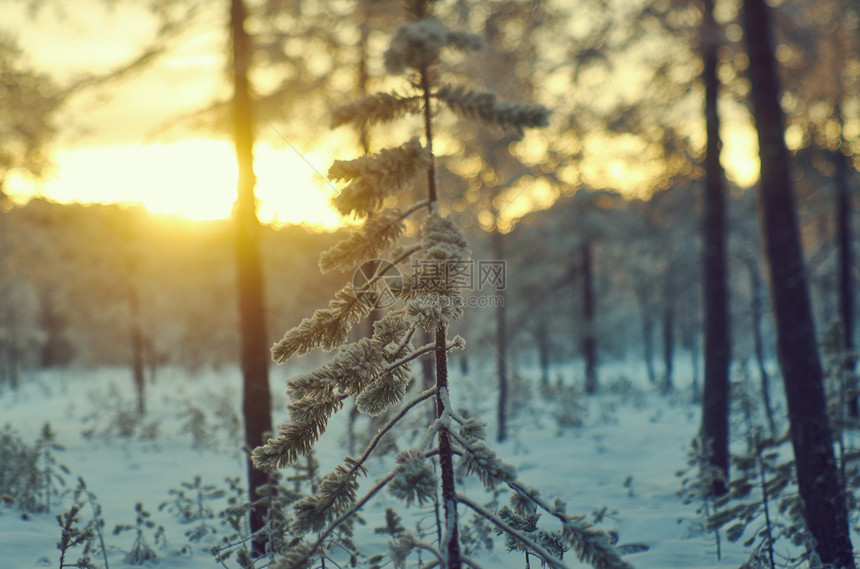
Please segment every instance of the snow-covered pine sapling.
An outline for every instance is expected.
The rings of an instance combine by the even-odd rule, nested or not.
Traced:
[[[37,446],[40,456],[41,468],[43,502],[42,506],[44,511],[50,512],[52,505],[52,500],[57,497],[61,487],[66,485],[64,476],[69,474],[69,468],[57,461],[56,452],[64,450],[64,447],[56,442],[56,435],[47,421],[43,426]]]
[[[220,499],[225,495],[225,491],[212,484],[203,485],[201,476],[197,475],[192,482],[181,482],[181,489],[172,489],[167,492],[174,498],[159,505],[159,511],[167,510],[176,516],[180,523],[187,524],[198,523],[184,533],[190,542],[198,542],[207,535],[216,533],[216,528],[207,522],[215,517],[214,511],[209,505],[212,501]]]
[[[41,510],[42,506],[39,491],[43,479],[39,467],[39,454],[37,446],[31,446],[24,441],[21,436],[7,424],[0,431],[0,494],[5,504],[10,505],[15,504],[22,512],[36,512]]]
[[[709,518],[708,528],[718,529],[724,526],[727,539],[734,542],[743,537],[748,527],[753,526],[753,534],[744,542],[745,547],[753,547],[749,560],[743,566],[775,568],[774,549],[778,527],[773,517],[776,512],[773,496],[781,492],[791,480],[791,469],[783,470],[775,470],[777,453],[767,449],[774,446],[774,441],[762,441],[760,432],[756,431],[753,437],[753,448],[751,454],[733,457],[736,475],[729,485],[729,493],[717,499],[715,504],[720,508]],[[768,480],[769,473],[778,475]]]
[[[703,529],[708,528],[710,518],[714,513],[714,499],[711,492],[715,478],[723,474],[711,465],[710,458],[712,445],[706,440],[701,432],[691,443],[690,449],[687,454],[687,467],[675,473],[681,479],[681,489],[677,492],[685,504],[698,503],[696,511],[703,521],[699,526]],[[712,529],[715,542],[717,559],[721,561],[721,536],[719,526]]]
[[[715,529],[724,528],[727,540],[735,542],[747,535],[744,546],[751,549],[750,557],[743,568],[764,567],[775,569],[775,545],[779,539],[787,538],[802,546],[806,538],[798,507],[793,460],[779,460],[780,448],[788,442],[788,434],[779,439],[763,438],[761,425],[756,424],[755,413],[758,401],[747,375],[742,373],[741,380],[733,383],[731,396],[735,415],[740,415],[742,422],[738,431],[743,432],[746,440],[747,450],[745,454],[733,456],[735,474],[728,487],[728,493],[714,501],[715,510],[708,519],[708,527]]]
[[[528,128],[547,125],[549,111],[538,105],[500,103],[495,95],[441,82],[436,67],[445,48],[466,52],[481,46],[478,35],[450,30],[433,15],[433,0],[408,0],[409,21],[398,28],[384,57],[388,72],[408,78],[405,92],[378,93],[335,109],[333,125],[389,122],[407,115],[418,115],[423,120],[423,143],[415,138],[403,145],[349,161],[336,161],[328,173],[332,179],[347,182],[334,201],[341,213],[366,220],[351,237],[320,256],[321,270],[353,270],[372,260],[377,271],[353,281],[335,294],[328,307],[317,311],[287,333],[271,350],[277,364],[315,350],[339,350],[329,364],[287,381],[289,419],[274,437],[252,453],[257,468],[280,469],[310,452],[332,416],[352,396],[359,411],[374,417],[399,404],[401,409],[379,431],[359,458],[349,457],[335,471],[322,478],[315,494],[295,503],[292,530],[300,536],[315,532],[318,537],[293,549],[280,560],[278,568],[305,568],[321,555],[331,535],[385,487],[408,504],[430,502],[440,493],[443,509],[441,539],[429,544],[405,531],[391,547],[391,560],[399,567],[413,550],[425,551],[442,569],[457,569],[475,562],[462,559],[458,527],[458,504],[470,509],[533,551],[544,562],[557,569],[565,566],[552,553],[456,489],[454,455],[491,490],[503,485],[562,522],[562,541],[584,561],[604,569],[628,567],[612,548],[606,535],[591,528],[581,516],[569,516],[562,501],[550,503],[517,480],[514,468],[500,461],[482,440],[483,425],[454,414],[449,400],[448,351],[466,345],[460,337],[448,338],[448,326],[464,312],[455,272],[447,269],[469,262],[468,244],[454,223],[440,214],[433,145],[436,112],[443,106],[464,117],[519,133]],[[436,415],[417,447],[399,453],[393,468],[359,498],[359,476],[365,474],[365,463],[389,431],[419,404],[433,398]],[[409,363],[425,354],[434,354],[437,383],[410,401],[403,403],[410,380]],[[397,302],[374,326],[373,336],[346,344],[351,326],[368,316],[384,293]],[[419,175],[427,176],[427,201],[402,210],[384,209],[389,199],[409,188]],[[420,245],[393,249],[405,230],[405,219],[424,210]],[[432,334],[432,343],[416,348],[411,343],[421,330]],[[397,279],[398,266],[412,258],[411,273]],[[380,262],[378,257],[391,251],[393,262]]]
[[[79,522],[80,505],[76,500],[71,506],[69,510],[55,517],[61,529],[60,538],[57,543],[57,548],[60,552],[58,569],[73,567],[84,569],[97,569],[88,556],[94,534],[92,528],[88,526],[81,528]],[[67,562],[66,558],[72,548],[83,545],[84,550],[81,556],[73,563]]]
[[[109,569],[109,565],[106,550],[106,546],[104,538],[104,533],[105,521],[103,517],[101,504],[97,501],[97,496],[89,490],[83,477],[79,477],[77,486],[74,492],[74,503],[78,504],[82,509],[84,505],[89,505],[92,517],[87,527],[91,529],[98,542],[104,564],[104,569]]]
[[[150,548],[146,540],[145,533],[146,529],[152,529],[156,526],[151,519],[151,514],[143,508],[142,503],[138,502],[135,506],[135,522],[132,524],[121,524],[114,527],[113,534],[118,535],[123,532],[128,531],[134,531],[135,537],[131,548],[125,557],[125,563],[137,566],[143,565],[145,562],[157,559],[157,556],[154,550]]]

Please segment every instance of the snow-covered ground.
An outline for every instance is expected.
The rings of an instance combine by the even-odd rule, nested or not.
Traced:
[[[110,568],[127,567],[124,558],[133,538],[132,531],[113,536],[114,525],[133,523],[138,501],[151,513],[155,526],[165,526],[166,548],[154,544],[155,527],[146,531],[147,541],[158,553],[158,568],[208,568],[220,566],[207,551],[228,530],[212,519],[220,534],[190,544],[184,534],[189,526],[180,524],[162,504],[170,499],[169,491],[200,476],[203,482],[227,489],[226,477],[245,477],[242,456],[236,445],[241,398],[239,374],[235,371],[192,377],[166,369],[148,391],[148,412],[142,425],[127,421],[135,403],[128,370],[47,372],[27,378],[20,390],[0,392],[0,428],[7,424],[32,445],[45,422],[50,422],[64,450],[57,452],[57,460],[68,467],[67,489],[81,476],[103,507]],[[583,513],[590,519],[605,507],[600,527],[617,532],[620,543],[643,543],[649,549],[626,557],[639,569],[736,567],[747,558],[739,545],[723,546],[722,560],[718,562],[712,537],[697,531],[696,505],[685,505],[676,495],[680,485],[676,472],[685,467],[685,453],[698,425],[699,410],[688,402],[687,392],[666,398],[653,394],[638,378],[645,373],[633,367],[627,368],[631,383],[619,380],[623,371],[604,370],[604,394],[579,400],[588,407],[581,428],[559,428],[551,406],[533,389],[531,398],[519,394],[510,428],[510,438],[502,444],[489,443],[504,460],[516,466],[522,481],[541,490],[544,497],[565,499],[568,513]],[[50,514],[22,514],[14,507],[0,505],[0,569],[57,568],[59,528],[55,516],[70,506],[69,494]],[[493,377],[490,367],[475,366],[465,378],[455,370],[452,378],[454,405],[488,420],[494,416]],[[403,514],[403,525],[411,529],[427,512],[413,506],[407,510],[385,491],[362,514],[367,524],[356,529],[356,540],[368,554],[385,552],[387,536],[375,534],[372,528],[383,525],[385,506],[390,504]],[[338,415],[320,441],[318,456],[323,474],[334,468],[345,454],[345,420]],[[523,554],[506,552],[500,536],[491,550],[478,556],[484,569],[524,567]],[[283,380],[290,370],[277,367],[272,379],[277,425],[285,418]],[[373,461],[361,488],[367,488],[392,465],[391,455]],[[486,504],[491,498],[476,482],[468,482],[465,490]],[[527,370],[520,373],[534,384],[539,376]],[[570,568],[581,566],[572,554],[565,559]],[[571,381],[573,369],[562,369],[560,375]],[[401,435],[401,448],[407,448],[408,432]],[[224,500],[211,504],[216,511],[224,507]],[[100,552],[92,560],[103,566]],[[495,430],[490,419],[490,441]]]

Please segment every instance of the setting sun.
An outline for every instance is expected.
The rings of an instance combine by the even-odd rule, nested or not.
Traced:
[[[127,145],[83,148],[56,153],[56,170],[38,190],[21,181],[11,188],[20,198],[36,195],[63,202],[140,203],[152,212],[183,216],[197,221],[223,218],[229,215],[236,195],[237,174],[233,146],[227,141],[193,139],[165,144]],[[340,218],[329,205],[331,190],[316,172],[325,171],[321,156],[312,154],[302,157],[291,149],[278,149],[261,142],[256,149],[257,196],[260,201],[260,219],[268,223],[305,223],[316,226],[333,227],[340,223]]]

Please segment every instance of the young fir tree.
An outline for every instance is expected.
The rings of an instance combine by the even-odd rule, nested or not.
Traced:
[[[462,557],[458,529],[458,504],[471,509],[518,541],[551,567],[565,567],[550,551],[455,489],[454,454],[468,474],[476,474],[489,490],[503,485],[562,522],[562,542],[576,552],[580,559],[599,567],[626,567],[604,534],[591,528],[581,516],[569,516],[562,501],[547,502],[537,491],[518,482],[514,468],[500,461],[484,442],[485,432],[481,422],[456,416],[449,401],[448,350],[465,347],[462,338],[448,339],[448,326],[464,312],[452,268],[469,262],[469,246],[453,222],[441,217],[433,152],[434,118],[439,107],[447,107],[458,115],[518,132],[547,124],[548,110],[539,106],[501,103],[494,95],[440,82],[437,66],[446,47],[466,52],[481,46],[477,35],[450,30],[434,16],[432,0],[408,0],[409,22],[398,28],[385,55],[387,71],[407,78],[407,91],[377,93],[339,108],[333,114],[333,125],[388,122],[410,114],[423,118],[424,138],[349,161],[336,161],[329,173],[333,179],[348,182],[334,202],[340,211],[366,220],[355,234],[320,257],[321,270],[351,270],[392,250],[405,230],[404,219],[426,209],[420,245],[393,250],[394,262],[375,263],[374,274],[352,282],[339,291],[326,309],[321,309],[292,329],[272,348],[273,359],[279,363],[314,350],[339,350],[330,363],[288,381],[290,417],[276,435],[252,454],[258,468],[283,468],[310,452],[332,414],[342,409],[347,398],[354,397],[357,410],[374,417],[401,403],[408,390],[410,362],[427,353],[435,356],[436,384],[402,406],[401,410],[379,431],[359,458],[349,458],[319,482],[316,493],[295,503],[292,530],[299,535],[317,533],[316,541],[305,541],[281,558],[279,568],[306,568],[323,552],[327,538],[385,487],[408,505],[430,502],[441,492],[443,514],[436,544],[427,543],[406,531],[391,545],[390,557],[398,568],[412,551],[423,551],[435,558],[437,566],[454,569],[475,563]],[[399,453],[394,468],[359,498],[359,476],[382,438],[417,405],[433,397],[437,415],[419,446]],[[392,292],[400,302],[374,324],[374,335],[346,344],[349,330],[372,311],[379,297]],[[404,190],[422,173],[427,179],[428,200],[403,211],[382,208],[388,198]],[[435,341],[419,348],[411,346],[420,329],[432,333]],[[397,266],[411,259],[411,273],[395,280]],[[380,291],[379,282],[391,285]]]

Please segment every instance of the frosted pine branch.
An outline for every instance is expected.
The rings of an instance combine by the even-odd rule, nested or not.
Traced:
[[[359,216],[366,216],[379,209],[386,197],[394,195],[428,167],[430,160],[429,153],[416,138],[400,147],[383,150],[371,156],[364,156],[348,161],[335,161],[327,174],[334,180],[350,182],[334,200],[336,206],[343,215],[353,213]]]
[[[351,123],[357,126],[389,122],[406,115],[415,113],[420,110],[421,97],[404,97],[394,93],[388,93],[380,92],[335,108],[332,113],[332,127],[337,127],[347,123]]]
[[[407,507],[416,501],[421,505],[426,501],[431,501],[436,497],[437,481],[432,466],[420,450],[409,449],[397,455],[396,462],[400,465],[396,470],[396,474],[389,485],[389,491],[396,497],[405,501]]]
[[[296,502],[293,506],[295,513],[294,519],[290,526],[292,531],[297,535],[303,535],[310,531],[318,532],[324,529],[328,524],[346,511],[355,501],[358,488],[357,476],[365,471],[362,468],[349,462],[350,468],[338,465],[335,471],[328,474],[321,481],[315,494],[306,497]]]
[[[461,50],[478,50],[482,48],[483,44],[481,37],[475,34],[451,30],[439,21],[433,18],[425,18],[417,21],[401,25],[397,30],[384,56],[387,70],[392,74],[400,74],[408,69],[419,70],[435,63],[439,58],[441,50],[446,47],[450,47]]]
[[[508,129],[520,134],[527,128],[546,127],[548,123],[550,111],[541,105],[525,104],[512,104],[498,101],[494,93],[475,91],[462,86],[443,85],[434,92],[434,97],[443,102],[452,110],[459,115],[468,118],[477,119],[484,123]]]
[[[632,569],[630,565],[622,559],[610,542],[608,536],[603,532],[595,529],[581,518],[569,518],[564,524],[562,532],[563,542],[572,548],[580,560],[591,565],[596,569]]]
[[[357,292],[350,283],[335,294],[335,298],[330,301],[328,308],[316,310],[310,318],[303,319],[298,326],[288,331],[281,340],[272,347],[271,352],[273,361],[281,365],[294,355],[301,355],[316,349],[329,351],[345,343],[352,325],[365,317],[373,310],[376,299],[376,292],[369,289],[370,283],[363,289]]]
[[[312,557],[317,548],[312,551],[310,546],[304,542],[294,546],[272,565],[268,566],[272,569],[310,569]]]
[[[564,526],[562,537],[565,544],[572,548],[580,560],[590,564],[597,569],[632,569],[630,565],[622,559],[610,542],[605,533],[592,527],[580,516],[571,517],[566,514],[564,502],[557,499],[552,506],[542,498],[537,490],[526,486],[517,481],[507,483],[510,488],[545,511],[560,520]]]
[[[325,541],[338,527],[349,519],[363,507],[372,498],[388,484],[395,474],[396,468],[377,482],[368,492],[364,497],[354,503],[351,508],[342,514],[320,533],[316,542],[308,546],[303,545],[302,551],[294,555],[289,555],[289,562],[285,563],[287,558],[283,558],[277,566],[280,569],[303,569],[308,566],[308,562],[319,549]]]
[[[502,462],[498,457],[483,441],[474,439],[470,440],[462,438],[456,433],[450,431],[451,436],[463,447],[463,455],[460,461],[468,475],[475,473],[488,490],[493,490],[498,484],[515,482],[517,477],[515,466]]]
[[[542,559],[542,561],[555,569],[568,569],[565,565],[542,546],[520,532],[514,529],[494,514],[488,511],[464,495],[457,493],[457,501],[467,506],[479,515],[483,517],[512,538],[518,541],[530,551]]]
[[[445,560],[441,553],[437,548],[430,544],[419,540],[412,534],[406,532],[395,541],[389,543],[390,557],[396,568],[405,567],[405,561],[409,554],[415,549],[422,549],[431,553],[438,560],[433,565],[445,566]]]
[[[455,223],[448,219],[434,214],[426,218],[422,227],[422,240],[423,258],[428,261],[448,262],[469,260],[470,252],[467,241]]]
[[[406,369],[402,366],[389,373],[382,375],[369,385],[361,394],[356,397],[355,404],[358,411],[363,414],[373,417],[381,415],[388,409],[403,399],[409,386],[410,378]]]
[[[324,273],[334,270],[350,270],[356,268],[364,262],[377,257],[394,243],[402,234],[405,227],[402,221],[411,214],[426,206],[426,201],[412,207],[402,214],[397,209],[370,215],[361,228],[346,239],[321,254],[319,261],[320,270]]]
[[[330,394],[327,398],[305,398],[289,402],[290,420],[280,426],[277,437],[269,439],[266,444],[254,449],[251,455],[251,459],[257,468],[266,469],[273,469],[282,468],[292,463],[299,457],[307,454],[326,427],[329,417],[343,407],[343,399]]]
[[[408,357],[395,359],[408,342],[413,330],[401,320],[389,316],[375,323],[373,337],[361,339],[341,349],[332,361],[316,370],[293,378],[288,383],[289,403],[287,407],[290,413],[288,422],[281,426],[277,437],[254,450],[252,457],[257,465],[266,468],[279,468],[291,463],[301,456],[307,454],[327,424],[328,418],[341,408],[345,398],[363,392],[368,386],[385,378],[385,385],[409,382],[401,366],[410,361]],[[375,389],[377,407],[397,403],[405,393],[405,385],[401,388],[394,386],[386,392],[384,387]]]
[[[354,501],[358,485],[356,480],[359,475],[365,473],[363,465],[372,453],[378,443],[411,408],[435,394],[435,388],[427,391],[404,407],[398,415],[379,431],[358,460],[347,458],[346,463],[348,467],[340,466],[322,480],[316,493],[299,501],[294,505],[296,516],[292,526],[293,531],[300,535],[312,531],[319,531],[349,507]],[[419,502],[428,497],[423,489],[419,494]],[[402,465],[402,469],[406,469],[411,463]]]
[[[423,392],[415,399],[407,404],[383,427],[379,430],[370,442],[362,455],[358,460],[354,461],[354,465],[362,466],[370,456],[375,449],[381,439],[414,407],[424,401],[436,395],[436,387]]]

